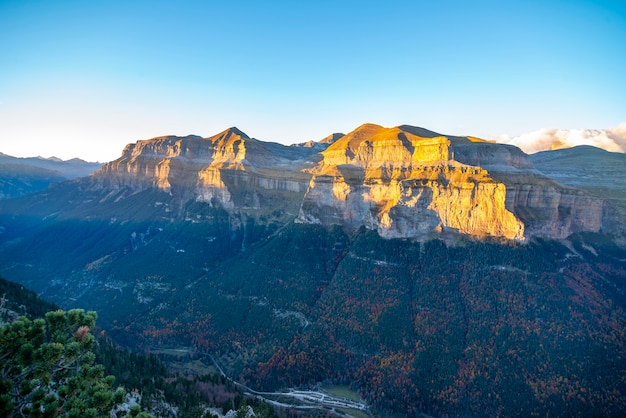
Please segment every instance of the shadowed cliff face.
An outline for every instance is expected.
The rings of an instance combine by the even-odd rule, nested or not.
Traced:
[[[180,208],[188,201],[203,202],[221,207],[232,213],[244,213],[257,218],[268,213],[284,213],[282,221],[342,226],[351,231],[363,225],[387,238],[425,238],[444,232],[454,232],[477,237],[498,237],[517,240],[538,236],[562,239],[575,232],[585,231],[598,232],[603,228],[604,201],[573,188],[560,185],[536,170],[528,156],[516,147],[492,143],[471,137],[448,137],[420,128],[405,126],[390,128],[367,124],[344,136],[337,135],[303,146],[287,146],[255,140],[234,127],[212,137],[160,137],[128,145],[119,159],[106,164],[92,178],[98,188],[107,189],[129,188],[135,191],[157,189],[167,192]]]

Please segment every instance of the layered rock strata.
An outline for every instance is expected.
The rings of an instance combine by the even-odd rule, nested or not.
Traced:
[[[310,176],[302,171],[302,157],[310,153],[307,149],[297,150],[277,144],[263,142],[251,138],[234,127],[207,139],[197,136],[178,137],[172,136],[155,138],[128,145],[120,158],[107,164],[94,176],[97,180],[99,187],[108,188],[130,187],[134,192],[154,188],[168,193],[174,198],[181,200],[194,200],[220,205],[228,210],[249,209],[260,209],[262,204],[284,206],[287,201],[281,197],[274,196],[272,192],[287,193],[297,209],[300,199],[307,187]]]
[[[408,126],[387,128],[367,123],[346,135],[334,134],[321,141],[289,146],[260,141],[232,128],[208,138],[196,136],[155,138],[128,145],[119,159],[106,164],[92,178],[97,186],[104,189],[128,188],[134,192],[150,189],[163,191],[180,203],[198,201],[220,206],[227,210],[259,217],[268,213],[284,213],[284,221],[343,225],[348,230],[364,226],[377,230],[382,237],[426,237],[448,231],[478,237],[490,236],[518,240],[531,236],[562,238],[579,231],[600,231],[603,226],[605,209],[603,200],[557,183],[536,170],[528,156],[516,147],[493,143],[470,137],[445,136],[420,128]]]
[[[427,138],[418,136],[399,128],[388,129],[373,125],[364,125],[339,140],[322,152],[323,160],[310,172],[314,175],[304,199],[299,218],[301,222],[340,223],[355,228],[363,224],[378,231],[382,237],[408,237],[427,236],[435,232],[452,231],[475,236],[497,236],[512,239],[523,239],[525,226],[505,207],[506,187],[492,179],[488,172],[478,167],[461,164],[450,159],[450,140],[443,136]]]

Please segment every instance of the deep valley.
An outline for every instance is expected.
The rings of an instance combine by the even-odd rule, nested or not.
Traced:
[[[287,146],[259,141],[234,128],[211,137],[160,137],[128,145],[119,159],[110,162],[90,176],[55,184],[48,189],[0,202],[0,274],[22,284],[66,309],[78,307],[98,311],[98,323],[117,344],[142,353],[174,348],[212,357],[228,378],[262,393],[288,389],[314,390],[321,385],[345,385],[358,392],[373,416],[622,416],[626,411],[626,269],[624,154],[611,153],[615,161],[603,178],[601,164],[590,164],[586,179],[572,182],[571,166],[545,156],[528,156],[517,148],[468,137],[451,137],[410,126],[387,128],[367,124],[346,135],[336,134],[316,143]],[[567,158],[591,158],[588,152],[578,155],[575,148]]]

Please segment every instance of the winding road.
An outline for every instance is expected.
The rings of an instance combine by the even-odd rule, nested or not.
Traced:
[[[246,386],[229,378],[211,355],[205,354],[209,357],[214,365],[221,375],[228,379],[235,385],[241,388],[244,393],[258,398],[269,404],[281,407],[299,409],[323,409],[334,408],[351,409],[363,411],[367,411],[368,408],[366,403],[317,391],[306,391],[290,389],[286,392],[265,392],[257,391]],[[285,403],[286,398],[290,398],[301,404]],[[346,415],[343,411],[340,415],[344,416]]]

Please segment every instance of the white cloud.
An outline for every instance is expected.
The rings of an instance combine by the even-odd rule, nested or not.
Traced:
[[[626,152],[626,121],[616,127],[607,129],[557,129],[545,128],[532,132],[512,137],[505,135],[493,138],[496,142],[511,144],[517,146],[527,153],[533,153],[541,151],[572,147],[580,145],[589,145],[604,149],[613,152]]]

